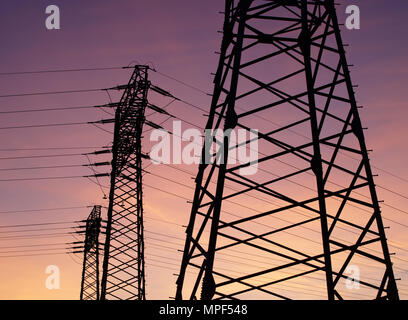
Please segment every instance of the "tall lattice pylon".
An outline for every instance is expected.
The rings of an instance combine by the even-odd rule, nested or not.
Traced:
[[[99,256],[99,237],[101,226],[101,206],[96,204],[93,208],[86,221],[85,237],[83,249],[84,250],[82,278],[81,285],[80,300],[99,300],[100,296],[100,288],[99,267],[100,263]]]
[[[226,134],[220,139],[215,133],[209,138],[210,143],[218,145],[226,161],[216,161],[208,145],[203,148],[202,159],[195,182],[196,186],[177,286],[176,299],[234,299],[239,298],[278,299],[398,299],[398,294],[361,122],[351,80],[333,0],[239,0],[226,0],[222,43],[218,68],[215,76],[212,102],[206,130],[223,129]],[[258,151],[258,161],[233,163],[239,145],[247,152]],[[239,144],[233,142],[232,132],[239,130],[258,129],[257,139],[249,138]],[[256,174],[244,175],[239,169],[256,168]]]
[[[143,223],[142,162],[141,144],[142,130],[145,119],[145,109],[147,105],[147,95],[150,84],[148,80],[148,66],[136,66],[127,86],[117,88],[125,90],[116,110],[114,136],[112,151],[113,155],[105,247],[104,252],[103,272],[101,286],[101,299],[130,299],[145,300],[145,274],[144,251]]]

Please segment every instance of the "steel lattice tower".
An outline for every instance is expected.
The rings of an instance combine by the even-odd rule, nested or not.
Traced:
[[[141,147],[142,129],[145,118],[145,109],[147,105],[147,95],[150,84],[148,80],[148,66],[135,66],[135,69],[127,86],[117,88],[125,90],[116,111],[115,118],[114,140],[112,150],[113,155],[107,225],[101,288],[101,299],[132,299],[145,300],[145,276],[144,253],[142,187],[142,158]]]
[[[399,299],[379,205],[364,136],[333,0],[240,0],[226,0],[222,42],[218,67],[214,80],[214,90],[206,129],[242,129],[248,131],[252,128],[258,129],[258,166],[256,175],[243,175],[238,171],[251,163],[237,164],[215,161],[208,145],[203,148],[202,159],[195,181],[196,185],[177,288],[176,299],[271,298],[312,298],[315,291],[329,299]],[[230,142],[231,132],[220,139],[213,134],[208,141],[224,151],[224,159],[236,151],[238,144]],[[357,284],[358,274],[350,275],[356,266],[360,271],[357,291],[350,291],[346,281]],[[245,268],[226,261],[238,258],[247,262]],[[251,147],[249,138],[244,144],[246,152]],[[212,159],[208,164],[203,160],[208,157]]]
[[[84,251],[83,266],[81,286],[80,300],[99,300],[100,295],[99,280],[99,237],[101,225],[101,206],[96,205],[91,212],[86,221],[86,225],[84,247],[83,246]]]

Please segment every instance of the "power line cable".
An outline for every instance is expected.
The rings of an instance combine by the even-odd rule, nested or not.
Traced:
[[[14,250],[4,251],[0,251],[0,255],[3,254],[11,253],[15,253],[34,252],[42,252],[53,251],[58,250],[59,251],[67,249],[65,248],[47,248],[45,249],[38,249],[20,250]]]
[[[23,129],[34,128],[53,127],[68,126],[84,125],[88,125],[93,123],[87,122],[69,122],[67,123],[60,123],[44,124],[30,125],[16,126],[0,127],[0,130]]]
[[[55,211],[66,210],[79,209],[90,208],[94,206],[92,205],[89,205],[85,206],[78,206],[66,207],[46,208],[38,208],[30,209],[18,210],[4,211],[0,211],[0,214],[21,213],[43,212]]]
[[[9,182],[28,181],[33,181],[52,180],[59,180],[70,179],[83,178],[87,176],[79,175],[77,176],[53,176],[45,177],[27,178],[18,178],[4,179],[0,179],[0,182]]]
[[[69,243],[63,242],[61,243],[56,243],[38,244],[27,245],[13,246],[4,246],[0,247],[0,249],[13,249],[17,248],[34,247],[52,246],[61,245],[66,245]]]
[[[74,164],[72,165],[63,165],[47,166],[31,167],[27,167],[9,168],[0,168],[0,171],[11,171],[28,170],[32,170],[49,169],[68,168],[80,167],[84,167],[87,165],[78,164]]]
[[[25,159],[46,158],[62,157],[79,156],[84,156],[84,154],[82,153],[66,153],[64,154],[57,154],[37,155],[25,156],[7,157],[1,157],[0,160],[6,160]]]
[[[67,107],[63,107],[55,108],[57,107],[52,108],[34,109],[17,110],[9,111],[0,111],[0,114],[9,114],[30,113],[41,112],[60,111],[75,110],[90,109],[94,109],[96,110],[106,108],[111,108],[111,106],[107,105],[97,105],[93,106],[83,106]]]
[[[0,234],[11,234],[25,232],[31,232],[46,231],[63,230],[70,230],[74,227],[54,227],[52,228],[31,229],[20,230],[4,231],[0,231]]]
[[[68,224],[72,224],[76,222],[68,221],[64,221],[66,222],[56,222],[38,223],[28,224],[10,225],[0,225],[0,228],[16,228],[23,227],[38,226],[51,225]]]
[[[25,257],[42,256],[62,255],[66,255],[68,253],[66,252],[62,252],[60,253],[55,253],[37,254],[32,254],[16,255],[0,256],[0,260],[2,258],[12,258]]]
[[[77,93],[97,92],[101,92],[107,89],[103,88],[93,88],[91,89],[78,89],[61,91],[57,91],[37,92],[22,93],[10,94],[6,94],[0,95],[0,98],[19,97],[31,96],[48,95],[66,94]]]
[[[19,151],[39,151],[58,150],[62,150],[89,149],[100,149],[105,147],[97,146],[80,146],[82,147],[76,146],[72,146],[70,147],[52,147],[32,148],[8,148],[0,149],[0,152]]]
[[[69,233],[48,233],[44,234],[33,234],[21,236],[10,236],[0,237],[0,240],[13,239],[29,239],[46,236],[46,237],[53,236],[67,236],[72,235]]]
[[[42,70],[22,71],[0,72],[0,76],[13,75],[18,75],[37,74],[52,73],[73,72],[93,71],[97,71],[116,70],[129,69],[133,67],[126,66],[126,67],[113,66],[111,67],[105,67],[87,68],[83,68],[61,69],[52,69]]]

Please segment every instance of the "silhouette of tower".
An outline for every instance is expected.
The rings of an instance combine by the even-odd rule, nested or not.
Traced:
[[[115,121],[114,138],[112,150],[113,155],[105,247],[104,252],[103,272],[101,286],[101,299],[132,299],[145,300],[145,272],[144,253],[142,183],[142,156],[141,147],[142,129],[145,119],[145,109],[147,105],[147,94],[150,83],[148,79],[148,66],[136,66],[128,84],[124,86],[118,86],[117,89],[125,89],[115,114]]]
[[[250,0],[226,0],[222,42],[218,67],[215,77],[211,107],[206,128],[213,131],[207,138],[208,143],[204,146],[196,179],[196,185],[181,266],[177,282],[177,299],[293,298],[349,299],[399,299],[379,205],[364,136],[333,0],[278,0],[272,1]],[[234,164],[240,149],[245,152],[257,151],[258,159]],[[259,130],[257,135],[235,143],[238,129],[249,132],[251,128]],[[216,129],[224,129],[225,134],[221,138],[214,133]],[[257,169],[252,174],[240,169]]]
[[[96,205],[91,212],[86,221],[85,239],[83,248],[84,252],[83,265],[82,278],[81,285],[80,300],[99,300],[100,295],[99,282],[99,236],[101,225],[101,206]]]

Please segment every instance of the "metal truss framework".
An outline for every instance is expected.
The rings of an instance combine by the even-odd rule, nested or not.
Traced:
[[[83,266],[81,286],[80,300],[99,300],[100,296],[99,280],[99,237],[101,225],[101,206],[95,205],[92,210],[86,221],[86,225],[84,247],[83,246],[84,251]]]
[[[257,174],[245,177],[238,171],[256,162],[234,165],[215,160],[215,154],[210,152],[208,146],[203,148],[202,159],[195,181],[196,185],[176,293],[176,299],[200,299],[278,298],[282,299],[315,298],[311,295],[315,290],[325,299],[399,299],[377,196],[357,104],[343,45],[333,0],[240,0],[226,0],[222,42],[219,63],[215,77],[211,107],[206,129],[244,129],[259,128],[258,138],[259,154]],[[220,139],[214,135],[209,139],[213,145],[217,144],[227,159],[239,146],[230,142],[230,132]],[[249,255],[267,260],[243,269],[223,262],[231,256],[246,260]],[[353,265],[365,270],[360,272],[358,284],[361,289],[351,294],[344,282],[353,285],[357,278],[349,274]],[[244,144],[247,151],[251,146],[249,139]],[[319,241],[308,242],[317,234]],[[212,158],[210,163],[204,163],[205,158]],[[201,297],[197,296],[201,286]]]
[[[141,146],[142,130],[145,119],[145,109],[147,105],[147,95],[150,84],[148,80],[148,66],[136,66],[128,84],[117,89],[125,89],[116,111],[115,118],[114,140],[112,150],[113,155],[105,247],[104,252],[103,273],[101,285],[101,299],[116,299],[125,300],[130,299],[145,300],[145,273],[144,252],[142,186],[142,157]]]

